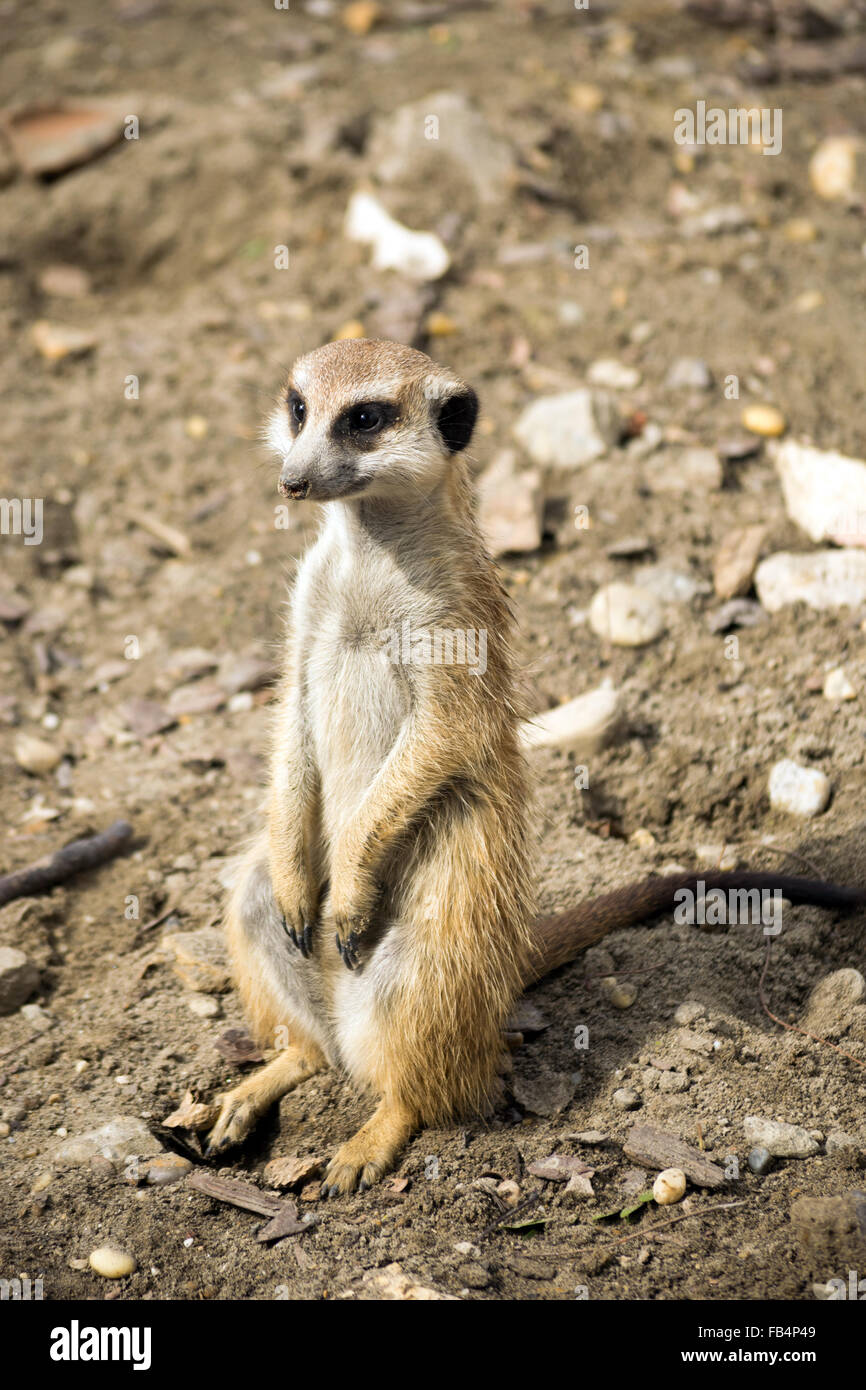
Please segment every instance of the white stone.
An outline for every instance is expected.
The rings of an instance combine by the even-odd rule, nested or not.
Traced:
[[[818,769],[804,767],[789,759],[783,759],[776,763],[771,770],[769,780],[769,793],[771,805],[775,808],[796,816],[809,817],[819,814],[826,808],[831,792],[830,779]]]
[[[57,767],[63,756],[61,750],[45,740],[22,732],[17,737],[14,744],[14,752],[15,760],[22,769],[34,775],[43,775]]]
[[[550,396],[540,397],[523,410],[514,428],[515,436],[536,464],[567,469],[580,467],[605,454],[618,440],[621,428],[621,418],[615,401],[606,393],[585,388]]]
[[[670,1168],[659,1173],[653,1184],[653,1197],[657,1204],[662,1205],[678,1203],[686,1193],[686,1174],[679,1168]]]
[[[528,748],[556,748],[589,754],[599,750],[612,738],[619,720],[619,696],[610,686],[602,686],[538,715],[523,724],[521,730],[522,743]]]
[[[788,441],[777,448],[775,463],[780,476],[787,510],[792,519],[815,541],[829,540],[841,546],[866,547],[866,463],[832,451],[825,451]]]
[[[812,155],[809,166],[809,177],[813,189],[823,200],[849,199],[855,191],[858,177],[858,162],[862,171],[863,141],[853,135],[834,135],[822,140]]]
[[[412,231],[394,219],[374,196],[358,190],[350,199],[345,221],[345,233],[349,239],[371,245],[373,249],[373,266],[378,269],[394,269],[415,280],[424,281],[439,279],[450,266],[450,256],[442,241],[433,233]]]
[[[823,688],[824,697],[832,701],[846,701],[855,699],[857,693],[844,668],[836,668],[827,674]]]
[[[587,372],[587,379],[592,385],[613,390],[630,390],[635,388],[639,385],[641,378],[640,372],[634,368],[629,367],[615,359],[599,359],[591,364]]]
[[[105,1244],[93,1251],[88,1259],[92,1269],[101,1276],[112,1279],[122,1278],[135,1272],[138,1264],[132,1255]]]
[[[818,611],[847,606],[857,608],[866,603],[866,551],[850,550],[824,550],[801,554],[778,552],[760,563],[755,573],[755,586],[762,606],[770,613],[799,601]]]
[[[637,586],[619,582],[615,582],[601,588],[594,597],[589,609],[589,622],[594,632],[600,637],[616,645],[633,647],[645,645],[657,639],[664,630],[665,622],[661,604],[654,594]]]

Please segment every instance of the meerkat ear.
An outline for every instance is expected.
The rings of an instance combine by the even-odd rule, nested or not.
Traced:
[[[477,417],[479,404],[477,394],[469,387],[464,387],[458,392],[448,397],[439,405],[436,420],[438,430],[449,452],[457,452],[462,450],[469,444]]]

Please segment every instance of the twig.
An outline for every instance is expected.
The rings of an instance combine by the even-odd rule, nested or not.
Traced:
[[[17,1043],[7,1046],[0,1050],[0,1057],[5,1057],[19,1050],[23,1047],[39,1038],[43,1034],[38,1031],[29,1035]]]
[[[37,895],[48,891],[81,872],[97,866],[117,856],[127,845],[133,834],[132,826],[128,822],[120,820],[99,834],[72,842],[56,852],[47,864],[43,861],[0,878],[0,907],[19,897]]]
[[[651,1228],[641,1227],[618,1239],[613,1245],[619,1245],[638,1237],[652,1238],[657,1232],[680,1222],[690,1219],[741,1206],[747,1204],[745,1199],[739,1199],[732,1202],[725,1203],[699,1210],[683,1213],[678,1216],[663,1222],[655,1223]]]
[[[670,1226],[689,1219],[708,1215],[747,1204],[746,1199],[739,1199],[734,1201],[685,1213],[663,1222],[657,1222],[649,1227],[643,1225],[632,1231],[627,1235],[610,1242],[593,1242],[580,1246],[572,1247],[576,1251],[598,1248],[599,1243],[604,1248],[612,1248],[637,1238],[651,1239],[659,1232]]]

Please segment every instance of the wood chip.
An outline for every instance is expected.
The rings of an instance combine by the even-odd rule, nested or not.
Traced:
[[[693,1184],[700,1187],[715,1188],[723,1186],[726,1181],[725,1173],[719,1166],[709,1161],[698,1151],[674,1136],[646,1125],[636,1125],[630,1131],[623,1145],[624,1154],[633,1161],[649,1169],[662,1170],[673,1167],[681,1168]]]
[[[314,1179],[320,1175],[324,1161],[322,1157],[312,1156],[301,1157],[295,1156],[285,1156],[276,1158],[267,1163],[264,1170],[264,1177],[269,1186],[276,1188],[288,1188],[298,1186]]]
[[[285,1200],[275,1194],[267,1193],[250,1183],[237,1179],[223,1178],[208,1170],[196,1169],[187,1178],[186,1185],[212,1198],[273,1219],[280,1215],[283,1211]],[[289,1204],[294,1208],[294,1203]]]

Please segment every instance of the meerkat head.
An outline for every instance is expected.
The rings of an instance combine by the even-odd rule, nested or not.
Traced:
[[[361,339],[329,343],[299,359],[292,368],[286,387],[268,421],[267,440],[282,460],[278,489],[287,497],[324,502],[363,495],[383,498],[411,491],[429,494],[446,473],[450,458],[469,444],[479,406],[475,392],[447,369],[439,366],[423,353],[393,342]]]

